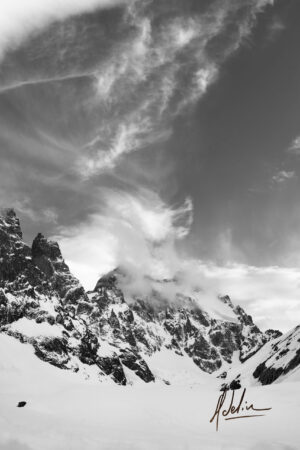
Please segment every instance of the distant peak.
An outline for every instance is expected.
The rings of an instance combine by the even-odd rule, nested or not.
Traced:
[[[274,339],[275,339],[282,336],[284,334],[279,330],[269,329],[265,331],[265,335],[267,336],[269,340]]]
[[[10,235],[14,235],[21,239],[23,237],[20,225],[20,222],[13,208],[2,208],[0,211],[0,217],[2,224],[0,224],[6,230],[4,231],[10,234]]]
[[[45,256],[53,260],[60,258],[62,258],[61,252],[57,242],[46,239],[42,233],[38,233],[34,240],[33,239],[32,248],[32,255],[35,259],[35,257]]]
[[[229,296],[230,295],[226,295],[224,296],[219,296],[219,299],[226,304],[233,308],[233,305],[231,300]]]
[[[1,216],[8,218],[15,218],[17,217],[16,214],[15,210],[12,208],[1,208],[1,212],[0,210]]]
[[[122,278],[126,278],[128,275],[124,269],[120,267],[118,267],[100,277],[96,285],[94,290],[96,291],[101,288],[116,288],[119,280]]]

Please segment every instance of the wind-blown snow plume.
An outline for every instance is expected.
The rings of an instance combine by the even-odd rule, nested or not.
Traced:
[[[144,280],[148,277],[160,279],[172,277],[178,269],[179,259],[175,246],[175,242],[185,237],[189,230],[192,223],[193,206],[191,201],[188,197],[183,204],[176,208],[169,207],[161,200],[159,196],[150,191],[144,190],[134,195],[127,194],[119,191],[106,189],[102,194],[102,212],[90,216],[89,221],[81,226],[60,230],[60,242],[64,253],[68,256],[72,269],[85,283],[88,288],[93,288],[99,276],[119,266],[126,267],[127,272],[134,278],[136,284],[140,283],[144,290],[148,290],[149,283]]]

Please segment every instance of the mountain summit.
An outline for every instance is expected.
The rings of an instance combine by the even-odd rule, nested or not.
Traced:
[[[214,312],[204,310],[197,300],[197,291],[193,297],[181,292],[182,306],[178,306],[178,300],[173,304],[165,300],[157,302],[158,294],[153,291],[154,303],[149,295],[133,299],[127,299],[117,283],[121,270],[116,270],[100,278],[92,292],[86,292],[81,284],[71,273],[63,258],[58,244],[45,238],[40,232],[30,246],[23,242],[19,219],[11,208],[1,212],[0,221],[0,331],[34,347],[35,354],[44,361],[60,368],[82,373],[86,377],[94,376],[101,381],[109,379],[119,384],[125,385],[134,381],[174,383],[179,382],[195,382],[208,374],[221,378],[226,386],[243,374],[243,367],[251,367],[251,381],[267,384],[299,368],[299,339],[294,342],[299,333],[294,332],[283,342],[280,332],[272,330],[262,333],[252,319],[240,306],[235,306],[228,296],[219,297]],[[281,358],[289,352],[288,345],[296,356]]]

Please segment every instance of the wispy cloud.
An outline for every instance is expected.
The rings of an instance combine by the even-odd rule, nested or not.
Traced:
[[[208,88],[217,78],[222,63],[239,48],[250,33],[257,15],[270,0],[222,1],[214,0],[205,6],[189,0],[184,3],[180,0],[172,1],[172,7],[166,2],[143,0],[86,0],[68,0],[62,3],[58,0],[26,0],[26,7],[19,8],[18,0],[12,0],[3,9],[0,20],[0,57],[6,57],[0,79],[2,92],[8,89],[39,86],[50,83],[64,100],[70,93],[64,86],[78,86],[78,101],[82,107],[63,113],[74,116],[75,111],[85,112],[85,118],[88,124],[80,142],[75,142],[74,151],[75,168],[86,178],[115,167],[125,155],[161,143],[170,136],[174,119],[193,106],[204,95]],[[107,16],[98,19],[105,31],[101,34],[98,21],[92,27],[79,15],[108,8],[122,5],[122,12],[111,19]],[[98,50],[94,51],[96,41]],[[17,53],[22,50],[22,57]]]
[[[98,102],[105,105],[105,111],[101,110],[101,119],[95,137],[85,145],[79,164],[85,176],[89,176],[115,166],[122,156],[162,141],[169,136],[173,120],[187,108],[192,107],[204,94],[217,77],[222,62],[238,49],[243,40],[249,35],[256,15],[269,1],[251,1],[244,5],[229,1],[221,2],[215,1],[206,9],[191,4],[184,12],[181,2],[174,2],[172,12],[166,15],[165,4],[139,1],[132,4],[128,10],[127,25],[137,28],[134,37],[121,43],[99,71],[94,73],[95,83],[95,106]],[[239,25],[234,28],[230,26],[237,21]],[[119,114],[112,114],[116,109]]]
[[[272,176],[272,182],[276,184],[281,184],[287,181],[294,179],[296,176],[296,172],[294,171],[279,170],[276,174]]]
[[[144,189],[140,190],[134,194],[125,193],[114,189],[101,189],[101,212],[91,214],[88,220],[79,226],[60,228],[58,237],[64,253],[75,272],[87,287],[92,288],[100,275],[121,265],[126,267],[135,274],[136,278],[143,279],[146,274],[155,278],[165,278],[174,273],[174,266],[178,259],[175,242],[186,236],[192,223],[193,213],[193,206],[191,201],[188,197],[181,206],[171,207],[164,203],[159,196],[151,191]]]
[[[296,156],[300,155],[300,136],[297,136],[292,142],[287,151],[291,154],[296,155]]]
[[[266,39],[270,42],[274,42],[282,33],[286,28],[286,26],[282,18],[278,15],[274,14],[271,18],[266,30],[267,34]]]

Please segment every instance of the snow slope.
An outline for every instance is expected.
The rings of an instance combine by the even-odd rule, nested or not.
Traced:
[[[219,431],[215,432],[215,425],[208,422],[215,408],[219,393],[212,383],[203,383],[193,387],[173,386],[157,383],[128,386],[118,386],[112,382],[98,383],[91,373],[88,381],[82,379],[81,374],[59,369],[36,358],[30,344],[22,344],[12,337],[2,334],[0,340],[0,450],[189,450],[234,449],[295,450],[299,448],[300,430],[298,423],[300,413],[299,390],[299,383],[285,383],[262,387],[250,388],[247,392],[247,398],[259,406],[273,408],[266,416],[247,420],[221,421]],[[24,399],[28,404],[23,408],[17,408],[16,404]],[[169,361],[168,370],[174,370],[174,366]]]
[[[276,339],[274,339],[265,344],[257,353],[243,363],[234,365],[228,370],[226,380],[228,384],[235,379],[239,379],[242,386],[252,386],[264,384],[279,383],[283,381],[300,381],[300,351],[299,347],[300,337],[300,325]]]
[[[62,327],[57,325],[51,325],[47,322],[38,323],[34,321],[24,317],[23,317],[12,323],[10,327],[11,331],[20,333],[27,337],[47,336],[58,337],[62,337]]]

